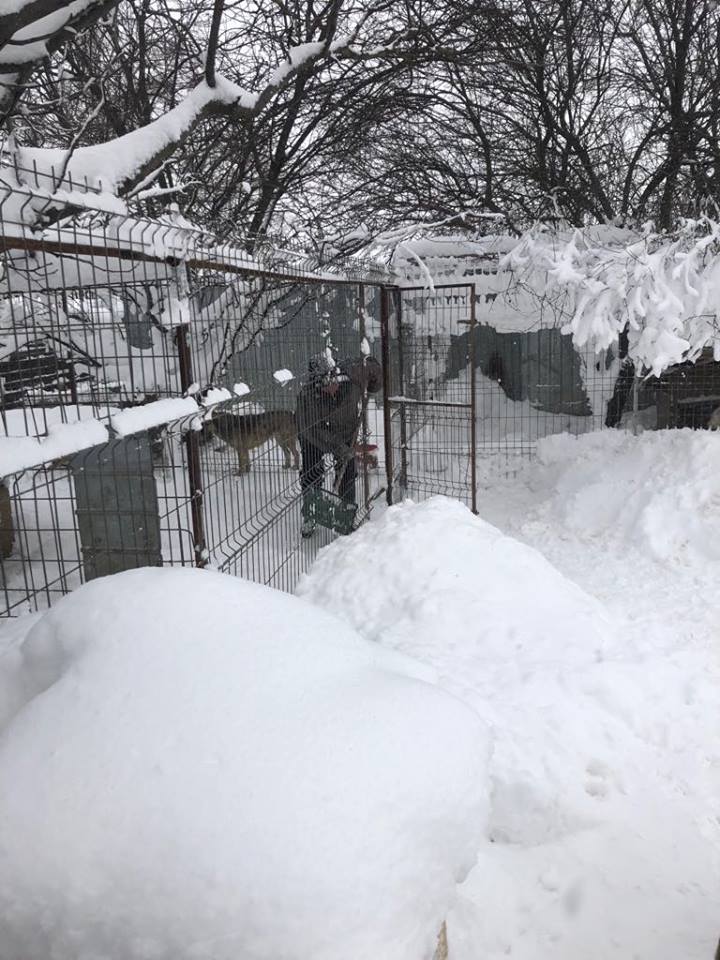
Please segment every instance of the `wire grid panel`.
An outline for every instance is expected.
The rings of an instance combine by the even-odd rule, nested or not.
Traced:
[[[509,457],[527,457],[534,454],[538,440],[556,433],[582,434],[602,426],[603,412],[611,392],[617,366],[612,352],[578,352],[571,338],[554,327],[540,327],[525,331],[500,331],[480,321],[474,331],[474,351],[476,362],[478,447],[486,453],[502,453]]]
[[[69,226],[56,224],[28,239],[18,215],[19,203],[48,207],[46,196],[8,190],[0,200],[3,272],[0,293],[0,478],[0,613],[15,614],[42,608],[86,579],[137,566],[161,564],[205,564],[290,590],[332,532],[320,530],[306,542],[300,538],[301,506],[295,403],[311,357],[329,349],[338,360],[377,354],[379,288],[309,266],[296,251],[264,251],[210,247],[208,238],[174,225],[87,214]],[[364,517],[380,489],[383,439],[377,401],[370,397],[356,439],[359,450],[355,493]],[[206,437],[210,416],[232,418],[235,438]],[[335,463],[329,456],[322,461],[322,483],[332,486]],[[173,403],[185,403],[182,419]]]
[[[321,528],[307,541],[300,536],[302,497],[298,478],[301,462],[295,417],[296,397],[310,357],[325,350],[324,317],[317,315],[314,303],[306,307],[304,324],[298,315],[279,332],[271,329],[267,338],[257,336],[240,350],[211,390],[243,393],[205,410],[198,406],[197,431],[186,421],[166,424],[23,470],[8,478],[0,489],[0,538],[8,541],[0,559],[0,574],[5,614],[46,607],[59,595],[96,576],[144,565],[201,563],[290,591],[320,549],[334,534]],[[143,413],[136,379],[130,400],[123,379],[114,384],[121,398],[109,407],[105,387],[91,383],[90,404],[61,405],[52,386],[51,406],[37,406],[40,398],[33,392],[31,404],[4,410],[8,434],[24,438],[29,424],[38,435],[63,418],[72,424],[98,413],[98,396],[112,424],[127,411]],[[381,407],[371,395],[358,431],[359,460],[355,484],[361,520],[380,491],[383,443]],[[337,356],[361,358],[357,305],[345,292],[334,298],[328,290],[322,291],[322,306],[331,308],[332,342]],[[332,457],[325,456],[322,465],[322,486],[332,488],[335,465]],[[207,436],[207,426],[221,418],[233,425],[230,434]],[[169,368],[170,352],[158,359],[169,362],[143,364],[143,369]],[[151,404],[161,393],[154,379]],[[198,398],[208,391],[198,386]],[[2,519],[4,501],[8,516]]]
[[[393,464],[397,487],[415,497],[444,492],[472,503],[473,492],[499,475],[515,472],[536,453],[538,441],[557,433],[579,435],[608,427],[636,431],[673,428],[720,429],[720,365],[708,351],[695,361],[669,368],[658,378],[634,367],[622,354],[622,341],[607,350],[580,349],[557,327],[529,323],[523,331],[486,322],[491,315],[472,284],[424,289],[403,288],[400,292],[401,320],[392,328],[391,367],[392,384],[391,409]]]
[[[467,285],[435,286],[433,292],[423,288],[401,290],[399,297],[399,311],[393,319],[390,369],[392,380],[392,388],[390,397],[394,470],[398,487],[412,496],[441,493],[471,502],[473,379],[470,375],[473,345],[466,332],[473,325]],[[463,344],[466,352],[460,357],[459,344]],[[456,374],[453,370],[451,359],[459,366]]]
[[[399,485],[404,476],[411,494],[444,493],[472,502],[474,488],[495,474],[511,472],[535,453],[538,440],[556,433],[582,434],[606,425],[607,410],[621,366],[616,351],[580,352],[558,328],[530,325],[525,331],[497,328],[488,323],[484,302],[472,282],[426,288],[403,288],[400,293],[401,319],[395,330],[393,381],[405,402],[393,404],[393,444]]]
[[[306,388],[310,361],[330,351],[341,366],[364,363],[363,348],[379,355],[378,322],[379,299],[376,288],[305,288],[286,285],[267,292],[279,312],[275,322],[255,336],[214,374],[215,383],[242,395],[217,406],[200,445],[205,528],[209,563],[220,569],[291,590],[318,550],[332,539],[331,532],[319,527],[308,541],[301,538],[302,495],[297,472],[304,467],[295,414],[299,393]],[[382,401],[370,394],[365,405],[358,406],[355,496],[359,504],[359,519],[365,516],[380,492],[383,462]],[[320,486],[332,490],[336,466],[333,456],[325,454],[320,465]]]
[[[27,469],[3,480],[0,490],[7,491],[8,514],[2,519],[2,553],[0,557],[0,598],[3,602],[2,613],[13,615],[44,608],[85,581],[135,567],[166,564],[193,564],[195,555],[186,464],[181,452],[184,438],[172,426],[163,431],[162,453],[156,437],[147,432],[115,440]]]

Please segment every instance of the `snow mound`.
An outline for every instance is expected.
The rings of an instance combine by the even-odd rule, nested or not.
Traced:
[[[600,538],[623,542],[664,561],[703,562],[720,559],[720,433],[684,429],[648,432],[635,436],[619,431],[600,432],[576,438],[565,435],[546,438],[540,442],[538,452],[540,463],[547,468],[543,481],[551,492],[547,507],[575,534],[585,539]]]
[[[453,648],[453,662],[463,673],[463,661],[475,664],[478,657],[501,664],[511,673],[532,663],[562,658],[566,662],[595,662],[614,641],[612,620],[602,605],[566,578],[536,550],[508,536],[473,514],[461,502],[436,496],[420,504],[407,501],[388,510],[379,522],[361,528],[352,538],[343,538],[321,553],[312,570],[299,585],[298,594],[341,614],[368,639],[388,643],[443,668],[448,664],[448,648]],[[442,633],[442,647],[438,649],[438,635]]]
[[[587,792],[585,769],[594,762],[611,769],[616,745],[629,735],[626,726],[599,704],[597,690],[605,688],[596,668],[618,648],[613,620],[602,605],[561,574],[535,549],[507,536],[472,513],[460,502],[436,496],[420,504],[408,502],[389,508],[381,520],[324,549],[297,591],[318,605],[342,614],[363,636],[420,659],[438,672],[440,683],[468,703],[485,719],[492,733],[493,755],[490,767],[493,789],[490,829],[493,838],[513,842],[543,842],[593,822],[596,812]],[[584,715],[584,727],[577,727],[577,716]]]
[[[486,819],[487,744],[483,726],[467,707],[423,679],[429,672],[400,655],[366,643],[337,619],[293,597],[220,574],[184,569],[144,569],[94,581],[65,598],[35,624],[20,647],[22,663],[15,675],[26,700],[0,733],[0,903],[2,960],[75,960],[79,957],[197,960],[366,960],[415,960],[432,955],[436,933],[460,881],[474,863]]]
[[[17,711],[29,697],[26,687],[26,676],[21,649],[21,645],[27,633],[42,615],[35,613],[11,619],[6,619],[0,626],[0,732],[8,718]]]
[[[675,703],[668,693],[679,685],[693,717],[713,727],[712,696],[692,680],[686,661],[653,659],[639,651],[625,621],[616,622],[603,605],[551,566],[537,550],[505,535],[459,503],[437,497],[420,504],[406,503],[390,508],[382,518],[325,549],[299,589],[308,598],[341,614],[366,637],[418,657],[437,671],[440,684],[469,703],[485,719],[491,736],[489,841],[481,849],[479,867],[471,872],[447,925],[453,960],[499,960],[510,955],[522,960],[626,960],[630,957],[697,960],[711,955],[717,933],[718,872],[712,811],[716,808],[714,738],[702,734],[688,741],[685,727],[673,728]],[[680,765],[684,741],[697,753]],[[698,790],[694,766],[703,767],[703,786]],[[550,525],[546,526],[546,539],[564,536]]]

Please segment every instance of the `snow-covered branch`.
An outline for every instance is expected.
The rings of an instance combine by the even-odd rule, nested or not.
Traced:
[[[0,115],[7,117],[21,92],[25,82],[38,64],[64,42],[75,37],[78,33],[113,10],[120,0],[29,0],[5,0],[0,7]]]
[[[118,195],[127,193],[144,180],[178,148],[201,120],[212,115],[231,114],[251,114],[256,104],[256,96],[218,75],[213,89],[204,81],[197,85],[179,105],[145,126],[106,143],[75,149],[70,159],[66,163],[67,151],[59,149],[17,147],[17,157],[20,168],[25,168],[53,180],[56,172],[65,169],[62,185],[86,186]]]
[[[0,9],[0,61],[4,66],[10,64],[23,64],[36,59],[41,59],[47,52],[47,48],[40,50],[39,45],[45,43],[57,34],[71,26],[76,19],[85,14],[92,8],[105,5],[99,0],[33,0],[5,0]],[[7,50],[8,45],[14,49]]]
[[[684,220],[674,233],[659,233],[649,226],[642,234],[605,226],[557,233],[540,227],[528,232],[505,258],[504,265],[542,297],[562,299],[569,318],[563,331],[571,333],[577,345],[593,344],[599,350],[616,342],[620,333],[627,328],[630,360],[657,375],[672,364],[696,360],[704,349],[712,348],[716,359],[720,359],[720,324],[717,312],[720,301],[720,223],[708,218]]]
[[[299,74],[317,69],[319,63],[330,59],[386,56],[398,49],[396,42],[386,48],[374,48],[364,53],[353,44],[354,37],[339,42],[330,35],[326,41],[303,44],[291,49],[288,60],[272,71],[266,84],[257,92],[252,92],[213,72],[213,86],[204,79],[175,107],[147,125],[108,142],[86,147],[74,147],[70,156],[68,150],[31,147],[16,147],[17,166],[31,171],[37,186],[38,178],[53,184],[54,189],[83,186],[118,196],[127,195],[145,181],[151,180],[155,171],[181,146],[200,121],[211,116],[224,116],[239,120],[255,117]]]

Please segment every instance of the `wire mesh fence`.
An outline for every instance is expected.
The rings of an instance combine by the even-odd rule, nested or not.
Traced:
[[[666,370],[660,378],[635,369],[623,355],[623,341],[607,350],[579,350],[560,327],[529,322],[524,329],[496,327],[476,283],[469,282],[420,287],[404,287],[397,293],[398,311],[392,322],[388,398],[395,496],[422,497],[436,492],[460,498],[476,509],[484,487],[498,476],[518,471],[536,452],[539,439],[564,432],[577,436],[600,429],[619,428],[634,432],[670,428],[716,429],[720,424],[720,366],[711,355]]]
[[[289,590],[334,530],[319,524],[308,532],[307,500],[322,489],[348,507],[354,525],[363,521],[382,486],[382,406],[374,392],[380,379],[368,376],[379,355],[380,271],[360,261],[322,265],[300,250],[259,247],[244,241],[220,246],[176,215],[159,222],[91,209],[102,204],[90,191],[73,191],[72,217],[53,217],[61,198],[39,182],[18,184],[16,170],[0,180],[1,285],[0,304],[0,613],[8,615],[42,608],[84,580],[138,566],[168,564],[211,566]],[[304,396],[304,432],[298,430],[295,410]],[[344,488],[333,493],[335,474],[344,471]],[[311,478],[302,458],[313,454]],[[330,422],[343,403],[346,416]]]
[[[472,303],[467,284],[436,287],[432,294],[423,288],[405,289],[396,297],[397,308],[392,318],[390,341],[390,368],[392,380],[388,398],[391,414],[393,444],[397,452],[393,459],[394,484],[401,491],[437,492],[462,498],[472,497],[474,460],[473,424],[475,373],[472,352],[474,343],[465,333],[474,323],[470,307]],[[431,297],[439,305],[436,311],[429,309]],[[448,363],[451,355],[455,356],[457,371]]]
[[[36,171],[0,170],[0,616],[43,608],[85,580],[139,566],[173,564],[208,566],[291,591],[322,545],[363,523],[376,502],[441,493],[460,498],[477,510],[484,484],[528,460],[540,439],[561,432],[577,435],[604,428],[646,429],[720,427],[720,365],[710,356],[672,368],[658,379],[634,369],[623,355],[623,344],[598,354],[579,352],[559,328],[531,324],[521,331],[495,325],[474,279],[430,287],[395,287],[381,270],[360,260],[324,263],[302,250],[244,238],[221,244],[174,213],[154,221],[116,211],[85,186],[61,191]]]

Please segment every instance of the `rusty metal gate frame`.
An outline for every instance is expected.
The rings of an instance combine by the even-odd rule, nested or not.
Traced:
[[[477,514],[477,376],[475,352],[475,329],[477,324],[475,292],[475,283],[435,284],[431,290],[425,286],[393,288],[383,288],[381,306],[381,333],[383,372],[383,408],[385,443],[386,489],[387,503],[391,506],[395,501],[394,491],[396,476],[392,435],[392,425],[395,413],[399,422],[400,432],[399,455],[400,462],[397,480],[403,496],[407,488],[407,406],[465,410],[469,412],[470,501],[472,513]],[[403,374],[403,357],[402,296],[409,293],[426,294],[459,289],[466,290],[469,308],[467,319],[457,320],[458,324],[468,327],[469,402],[413,399],[406,396]],[[391,382],[391,345],[394,339],[397,347],[399,376],[397,385]],[[395,319],[392,332],[390,328],[390,296],[395,300]],[[400,393],[393,391],[395,385]]]

